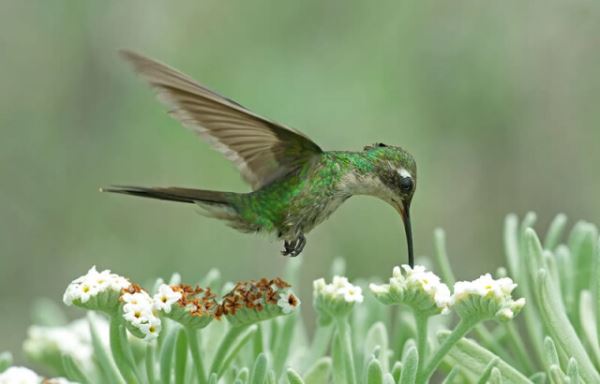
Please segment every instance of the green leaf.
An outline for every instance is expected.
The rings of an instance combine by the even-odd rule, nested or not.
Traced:
[[[529,380],[536,384],[545,384],[547,376],[545,372],[537,372],[529,377]]]
[[[87,316],[92,346],[94,353],[94,358],[105,377],[112,383],[123,383],[124,380],[116,367],[114,362],[104,347],[103,343],[98,334],[96,323],[96,317],[94,313],[90,311]]]
[[[401,376],[399,382],[401,384],[411,384],[415,383],[417,377],[418,365],[418,353],[416,347],[412,346],[405,350],[402,362],[402,367]]]
[[[567,369],[567,376],[568,376],[570,380],[570,384],[579,384],[579,378],[578,365],[576,360],[570,357]]]
[[[283,327],[282,329],[275,347],[273,351],[273,367],[277,375],[281,373],[289,353],[290,346],[295,333],[294,331],[298,317],[298,313],[293,313],[283,318]]]
[[[64,354],[62,358],[63,367],[68,379],[82,384],[89,384],[90,381],[76,363],[70,355]]]
[[[453,286],[455,282],[455,278],[450,265],[446,245],[446,239],[445,232],[442,228],[437,228],[434,232],[434,253],[438,267],[440,268],[442,278],[448,286]]]
[[[553,250],[557,247],[560,242],[562,236],[564,232],[565,226],[567,222],[567,216],[563,213],[556,215],[549,227],[545,237],[544,244],[544,249]]]
[[[392,374],[395,383],[399,381],[400,379],[401,374],[402,370],[402,364],[400,361],[396,361],[393,366],[392,370]]]
[[[132,357],[128,352],[132,352],[127,349],[129,346],[127,341],[126,330],[118,315],[111,317],[109,325],[109,336],[112,355],[115,362],[121,374],[127,383],[136,383],[140,382],[136,372],[134,363]]]
[[[224,337],[219,341],[219,346],[213,358],[209,373],[218,373],[221,369],[221,367],[227,356],[230,352],[239,336],[247,330],[249,326],[240,326],[238,327],[230,327]]]
[[[389,372],[384,375],[384,384],[396,384],[396,380],[395,382],[394,378],[391,373],[390,374]]]
[[[216,373],[212,373],[209,378],[209,384],[218,384],[218,378]]]
[[[239,336],[231,345],[229,354],[227,356],[221,363],[218,370],[218,377],[222,376],[226,370],[231,364],[242,348],[252,337],[257,330],[258,326],[254,324],[245,329]]]
[[[495,367],[493,367],[491,371],[490,377],[488,381],[489,384],[502,384],[502,377],[501,373],[499,369]]]
[[[378,360],[373,358],[369,363],[367,369],[367,384],[383,384],[383,376],[384,372],[381,364]]]
[[[585,382],[596,383],[600,383],[600,377],[576,333],[572,325],[567,317],[558,292],[552,283],[548,278],[547,272],[542,269],[538,272],[536,286],[540,300],[540,311],[545,325],[553,339],[567,355],[574,357],[578,362],[580,366],[580,374]]]
[[[449,352],[448,355],[454,363],[463,367],[473,375],[474,372],[477,378],[484,371],[489,362],[495,358],[499,359],[496,366],[500,371],[504,379],[513,384],[530,383],[530,381],[521,373],[500,358],[478,344],[474,341],[466,338],[461,338]],[[439,334],[439,338],[443,341],[449,336],[450,332],[442,330]]]
[[[249,383],[252,384],[264,384],[267,376],[268,361],[264,353],[258,356],[255,361],[250,374],[250,378]]]
[[[236,376],[236,380],[238,380],[242,382],[242,383],[246,383],[249,379],[249,370],[247,367],[243,367],[237,372]]]
[[[550,382],[553,384],[567,384],[567,378],[558,365],[551,365],[549,369],[549,374]]]
[[[11,366],[13,362],[13,358],[11,353],[7,351],[3,351],[5,352],[0,353],[0,373],[4,372],[9,367]]]
[[[288,368],[286,373],[289,384],[305,384],[305,382],[299,374],[291,368]]]
[[[558,356],[555,345],[551,337],[546,336],[544,340],[545,360],[546,365],[550,366],[554,364],[556,365],[560,365]]]
[[[500,359],[498,358],[493,358],[493,359],[489,361],[489,362],[482,373],[478,381],[478,384],[484,384],[487,382],[491,375],[492,370],[495,369]]]
[[[332,359],[329,357],[323,357],[316,361],[314,365],[310,368],[308,370],[304,376],[304,382],[307,384],[315,384],[328,383],[331,375],[332,365]]]
[[[387,330],[383,322],[376,322],[370,327],[364,340],[364,352],[366,356],[367,356],[374,352],[375,348],[378,347],[380,348],[379,360],[380,360],[383,371],[387,372],[389,368],[388,365],[389,358],[388,357],[388,337]]]
[[[446,377],[445,377],[443,382],[441,383],[444,384],[449,384],[453,383],[453,382],[456,377],[461,371],[459,366],[454,366]],[[497,371],[497,368],[493,368],[496,369]]]

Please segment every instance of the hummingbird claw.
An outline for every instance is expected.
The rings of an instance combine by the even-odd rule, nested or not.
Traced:
[[[302,233],[299,237],[292,241],[284,241],[284,248],[281,252],[283,256],[288,256],[288,255],[293,257],[297,256],[301,253],[303,249],[306,244],[306,239]]]

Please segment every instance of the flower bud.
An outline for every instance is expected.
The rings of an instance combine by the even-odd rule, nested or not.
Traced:
[[[328,323],[332,318],[341,317],[348,315],[356,303],[361,303],[364,298],[362,294],[362,289],[358,286],[351,284],[346,277],[334,276],[332,283],[327,284],[324,279],[318,279],[313,282],[313,296],[315,308],[319,315],[322,324]]]

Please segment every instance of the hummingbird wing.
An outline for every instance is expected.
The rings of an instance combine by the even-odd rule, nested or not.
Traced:
[[[122,57],[132,64],[137,72],[157,91],[160,100],[170,108],[170,114],[184,125],[204,138],[216,149],[222,153],[238,167],[244,180],[255,190],[296,169],[323,152],[320,147],[301,133],[268,120],[253,113],[239,104],[208,89],[186,75],[164,64],[130,51],[120,51]]]

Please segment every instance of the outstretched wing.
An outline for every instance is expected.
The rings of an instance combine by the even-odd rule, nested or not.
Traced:
[[[157,92],[161,101],[171,108],[170,113],[185,126],[199,134],[229,159],[234,162],[240,171],[244,180],[255,190],[290,172],[322,152],[318,145],[300,133],[263,118],[249,111],[237,103],[215,93],[199,84],[191,78],[168,66],[130,51],[121,51],[121,55],[128,61],[132,63],[135,69]]]

